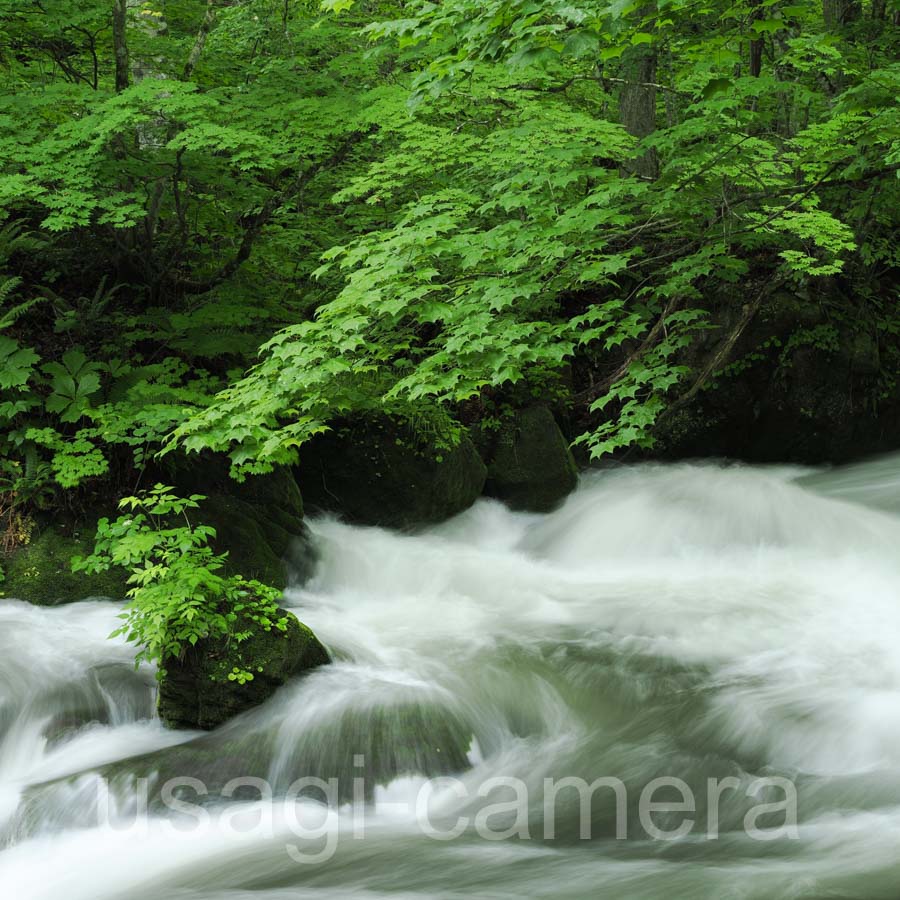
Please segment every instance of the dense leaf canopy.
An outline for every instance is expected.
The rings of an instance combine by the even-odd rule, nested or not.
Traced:
[[[595,456],[653,441],[653,421],[690,380],[682,351],[706,328],[713,304],[741,304],[766,285],[842,279],[887,330],[898,328],[889,281],[898,263],[895,234],[900,196],[900,72],[896,5],[881,0],[570,2],[418,0],[401,4],[275,0],[45,0],[0,3],[0,456],[0,489],[21,504],[136,466],[160,451],[227,451],[238,475],[294,460],[297,446],[341,416],[367,410],[389,411],[453,440],[454,426],[511,394],[563,397],[582,413],[583,441]],[[591,373],[586,384],[571,385],[574,364]]]

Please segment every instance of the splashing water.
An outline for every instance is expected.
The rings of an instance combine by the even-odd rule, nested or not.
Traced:
[[[0,882],[4,898],[86,900],[476,897],[483,898],[895,898],[900,877],[900,553],[900,456],[827,472],[687,464],[625,468],[588,475],[560,510],[545,516],[518,515],[489,500],[439,527],[409,536],[322,519],[312,522],[320,563],[311,583],[287,592],[286,603],[330,646],[336,662],[283,688],[270,702],[210,734],[167,732],[153,716],[153,672],[131,668],[132,648],[105,637],[115,627],[118,605],[91,601],[49,610],[0,600]],[[661,791],[652,832],[642,818],[644,789],[659,778],[679,781],[680,797]],[[553,787],[568,779],[615,779],[624,798],[604,787],[586,799]],[[180,805],[165,794],[171,779],[189,779],[195,803]],[[788,827],[787,785],[795,792],[796,829]],[[319,790],[295,791],[298,778],[322,778]],[[762,801],[774,804],[758,816],[756,833],[746,823]],[[710,781],[732,786],[710,795]],[[233,778],[260,779],[234,789]]]

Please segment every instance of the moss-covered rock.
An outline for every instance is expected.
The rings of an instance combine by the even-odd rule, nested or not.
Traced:
[[[173,485],[183,494],[198,493],[206,495],[194,519],[214,527],[218,533],[213,543],[216,552],[228,552],[227,570],[284,589],[290,573],[300,580],[312,569],[312,554],[303,520],[303,501],[291,469],[285,468],[238,483],[229,477],[227,462],[221,458],[205,458],[173,471],[158,470],[148,474],[147,483],[158,481]],[[103,516],[113,519],[121,513],[110,500],[107,505],[99,504],[67,521],[62,514],[36,529],[33,538],[0,563],[7,578],[0,583],[0,597],[16,598],[47,606],[94,597],[124,598],[127,588],[124,569],[91,575],[70,572],[71,557],[92,553],[97,520]]]
[[[96,574],[72,573],[70,565],[72,557],[89,555],[93,551],[94,524],[80,529],[65,529],[48,527],[33,536],[29,542],[3,561],[4,581],[0,583],[0,594],[5,597],[23,600],[40,605],[55,605],[95,597],[118,599],[124,598],[127,588],[126,581],[127,573],[120,569]]]
[[[168,461],[145,473],[143,485],[170,484],[181,494],[202,494],[207,497],[191,520],[213,526],[217,530],[213,546],[217,553],[228,553],[226,573],[257,579],[278,588],[286,588],[289,575],[301,581],[311,571],[314,560],[303,518],[303,499],[291,470],[285,467],[238,482],[229,477],[226,457],[206,455]],[[89,556],[93,551],[98,518],[116,519],[123,512],[116,507],[116,497],[107,484],[105,491],[93,496],[80,498],[83,507],[77,512],[57,510],[35,526],[32,538],[0,562],[6,580],[0,580],[0,595],[43,605],[68,603],[88,597],[125,598],[127,573],[120,569],[93,575],[71,572],[70,564],[73,556]]]
[[[502,500],[514,509],[543,512],[553,509],[575,488],[577,481],[577,469],[567,442],[547,406],[533,406],[519,411],[505,418],[496,430],[478,429],[476,442],[487,465],[487,478],[483,493]]]
[[[302,448],[297,475],[303,495],[310,506],[339,513],[351,522],[389,527],[405,527],[442,521],[468,508],[482,492],[487,470],[470,439],[464,435],[454,447],[438,449],[424,441],[408,426],[380,415],[361,417],[337,426],[332,431],[318,437]]]
[[[306,565],[304,546],[307,536],[303,520],[303,499],[290,468],[282,467],[269,474],[249,477],[239,484],[228,476],[228,463],[223,459],[202,457],[174,473],[172,480],[179,492],[204,494],[207,498],[199,508],[197,518],[216,529],[216,538],[212,543],[217,552],[228,552],[227,572],[254,578],[278,588],[284,588],[287,584],[289,568],[303,569]]]
[[[312,632],[291,613],[280,609],[279,614],[287,618],[287,631],[258,629],[246,640],[240,643],[221,640],[203,640],[188,651],[182,660],[166,659],[162,667],[165,671],[159,686],[158,711],[161,719],[168,727],[212,729],[238,714],[262,703],[291,678],[330,661],[327,651]],[[253,678],[243,683],[228,678],[235,669],[251,673]],[[238,631],[249,623],[239,623]]]

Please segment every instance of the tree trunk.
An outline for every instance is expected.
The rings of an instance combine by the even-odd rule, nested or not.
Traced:
[[[203,52],[207,38],[215,23],[216,10],[214,0],[207,0],[207,7],[205,15],[197,34],[194,44],[187,60],[181,76],[182,81],[189,80]]]
[[[127,0],[113,0],[113,36],[115,63],[115,87],[117,93],[129,88],[129,58],[126,33],[127,15]]]
[[[830,30],[838,30],[860,19],[862,10],[861,0],[823,0],[823,13],[826,24]]]
[[[623,60],[623,76],[625,80],[619,96],[619,113],[621,123],[629,133],[642,139],[656,130],[656,97],[657,51],[652,45],[642,44],[632,49]],[[652,149],[638,156],[631,164],[632,171],[647,178],[655,178],[658,173],[658,156]]]
[[[760,77],[762,66],[763,44],[763,35],[759,34],[758,36],[750,39],[749,73],[753,77]],[[761,18],[762,14],[760,7],[760,0],[753,0],[752,4],[755,8],[750,17],[750,21],[751,31],[753,23]]]
[[[756,37],[750,37],[750,75],[754,78],[758,78],[762,73],[762,64],[763,36],[757,33]],[[753,33],[753,23],[762,18],[762,0],[750,0],[750,5],[752,9],[749,22],[751,36]],[[825,4],[829,0],[823,0]]]
[[[761,37],[750,41],[750,63],[749,72],[752,77],[759,77],[761,73],[763,46],[763,40]]]
[[[861,18],[862,6],[861,0],[823,0],[822,7],[826,28],[833,33],[839,34]],[[840,69],[832,78],[833,94],[837,95],[844,91],[847,81],[847,74]]]

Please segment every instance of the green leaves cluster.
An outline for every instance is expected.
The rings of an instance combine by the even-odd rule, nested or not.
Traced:
[[[664,5],[429,2],[406,3],[401,16],[365,26],[383,52],[391,48],[411,73],[412,118],[398,118],[389,104],[378,105],[378,157],[331,198],[336,212],[360,204],[382,213],[385,224],[328,250],[314,275],[335,289],[309,320],[290,326],[263,345],[260,363],[175,433],[185,447],[231,450],[237,471],[292,459],[295,448],[340,414],[366,407],[400,411],[428,403],[452,410],[487,393],[523,383],[545,388],[579,357],[619,374],[588,401],[597,425],[579,439],[595,456],[652,443],[652,427],[672,392],[688,373],[682,360],[711,299],[741,293],[740,283],[751,276],[799,282],[847,273],[856,253],[883,247],[889,196],[897,199],[896,177],[883,161],[895,158],[897,142],[896,72],[886,31],[873,56],[863,53],[859,34],[831,34],[820,8],[807,5],[668,3]],[[628,133],[625,85],[650,90],[656,112],[640,141]],[[762,41],[770,53],[763,71],[748,71],[746,48],[749,40]],[[657,76],[652,85],[639,82],[634,55],[653,52]],[[860,185],[871,195],[865,210],[843,201]],[[634,161],[652,153],[659,172],[647,177]],[[874,208],[886,215],[872,228]]]
[[[0,30],[15,39],[16,52],[0,59],[0,216],[25,223],[39,244],[8,253],[3,267],[0,407],[16,472],[40,471],[65,488],[144,462],[164,446],[174,454],[206,449],[229,453],[237,476],[294,460],[298,446],[347,413],[377,410],[421,420],[459,418],[513,392],[538,395],[566,390],[593,456],[651,444],[658,415],[689,383],[686,359],[712,308],[741,305],[749,283],[833,281],[883,317],[884,286],[895,269],[900,149],[898,38],[886,6],[852,4],[837,18],[819,4],[781,0],[626,2],[415,0],[401,5],[293,4],[263,0],[218,5],[211,29],[202,0],[151,1],[129,8],[127,86],[117,82],[109,5],[56,0],[36,6],[0,2]]]
[[[240,643],[252,633],[239,623],[251,622],[256,629],[286,631],[286,619],[278,614],[279,591],[264,584],[235,575],[222,575],[226,555],[214,553],[208,542],[216,536],[211,526],[191,523],[188,511],[197,509],[204,496],[178,497],[170,487],[160,484],[142,494],[121,499],[119,506],[129,512],[112,521],[104,517],[98,523],[94,554],[73,560],[73,570],[95,573],[117,566],[129,570],[129,602],[121,616],[125,623],[111,635],[121,635],[139,647],[135,665],[143,661],[158,665],[161,676],[167,659],[180,659],[189,648],[206,639],[223,639]],[[252,672],[231,673],[242,684],[253,678]]]

